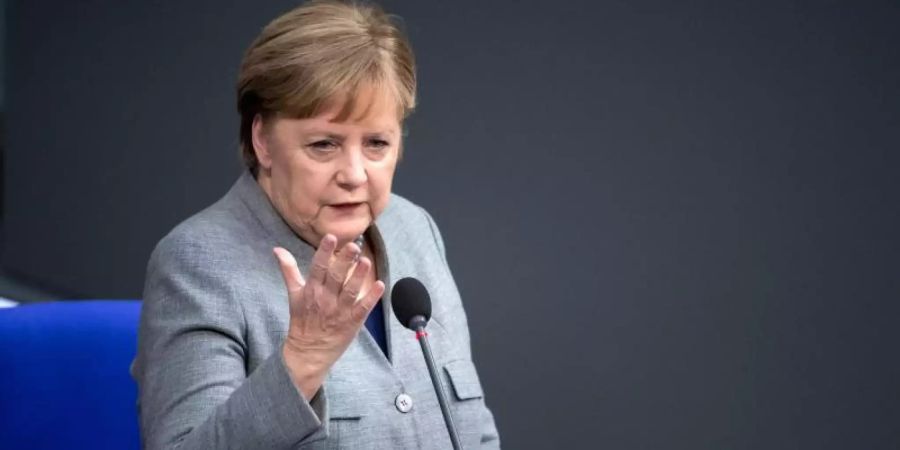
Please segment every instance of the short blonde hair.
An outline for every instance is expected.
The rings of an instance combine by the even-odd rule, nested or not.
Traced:
[[[245,165],[256,175],[258,164],[252,142],[252,125],[256,116],[261,114],[265,118],[276,113],[298,118],[313,117],[333,99],[341,96],[347,100],[340,115],[352,112],[354,97],[364,85],[374,85],[388,90],[398,101],[401,120],[409,115],[415,107],[416,97],[415,61],[408,38],[401,30],[395,16],[390,16],[374,4],[333,0],[314,0],[285,13],[268,24],[247,50],[241,63],[237,88],[237,106],[241,119],[240,130],[241,152]]]

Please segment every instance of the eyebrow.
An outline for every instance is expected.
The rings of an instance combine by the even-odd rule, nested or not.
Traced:
[[[304,134],[311,135],[321,135],[326,137],[330,139],[341,140],[345,139],[345,135],[335,133],[322,130],[313,129]],[[380,131],[367,132],[363,134],[364,137],[368,137],[375,136],[384,135],[392,137],[398,134],[391,130],[378,130]]]

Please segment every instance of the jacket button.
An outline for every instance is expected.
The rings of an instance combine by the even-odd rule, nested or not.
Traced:
[[[401,393],[396,397],[395,401],[395,405],[398,410],[402,413],[406,413],[411,410],[413,405],[413,401],[411,397],[405,393]]]

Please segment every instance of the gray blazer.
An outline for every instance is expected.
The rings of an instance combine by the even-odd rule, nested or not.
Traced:
[[[402,277],[413,276],[424,282],[432,297],[433,316],[428,329],[436,363],[443,379],[464,448],[499,448],[499,438],[472,361],[466,315],[447,263],[441,235],[425,210],[394,194],[386,209],[367,233],[380,257],[378,275],[388,288],[383,298],[389,359],[364,327],[330,372],[322,388],[309,402],[291,382],[280,350],[288,329],[289,315],[286,291],[272,248],[279,245],[294,253],[304,275],[315,250],[297,237],[283,221],[251,175],[245,172],[221,200],[179,225],[159,242],[149,261],[140,323],[138,352],[131,371],[139,387],[138,407],[143,445],[148,449],[384,449],[451,448],[448,436],[424,361],[413,333],[400,325],[390,310],[390,286]],[[396,404],[399,394],[407,394],[412,400],[411,410]]]

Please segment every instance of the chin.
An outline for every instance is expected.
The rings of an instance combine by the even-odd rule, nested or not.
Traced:
[[[340,242],[351,241],[355,240],[358,236],[364,232],[372,222],[371,220],[353,220],[355,221],[339,224],[335,224],[327,228],[325,232],[335,235]]]

